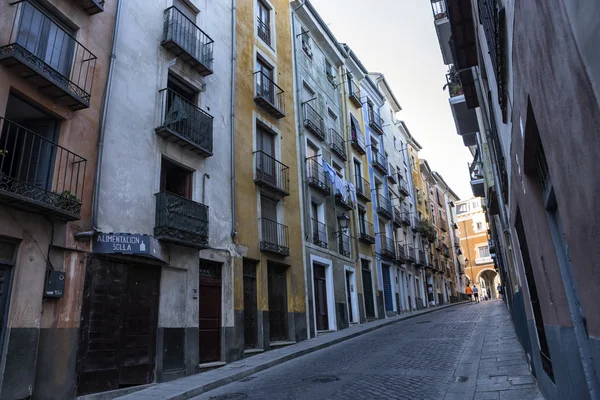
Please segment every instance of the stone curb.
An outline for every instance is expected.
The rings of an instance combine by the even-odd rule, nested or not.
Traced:
[[[184,382],[177,384],[175,383],[187,378],[154,385],[152,387],[122,396],[117,398],[123,400],[139,400],[143,399],[152,400],[185,400],[245,378],[256,373],[305,355],[315,352],[395,323],[431,313],[455,306],[469,303],[468,300],[456,303],[422,310],[407,314],[396,316],[370,327],[367,324],[365,328],[341,337],[322,343],[316,344],[311,347],[293,352],[255,366],[249,366],[245,369],[236,373],[200,385]],[[304,340],[298,344],[307,343]],[[276,352],[278,350],[273,350],[268,353]],[[193,375],[189,377],[198,377],[198,375]]]

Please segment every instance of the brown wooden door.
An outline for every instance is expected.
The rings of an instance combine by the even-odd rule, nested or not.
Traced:
[[[286,272],[284,268],[275,266],[269,266],[268,269],[269,323],[270,341],[284,341],[288,340],[287,323],[287,291]]]
[[[211,263],[203,261],[200,266],[199,299],[199,357],[201,363],[220,361],[221,357],[220,351],[221,337],[221,264]]]
[[[353,315],[352,296],[351,273],[350,271],[346,271],[346,287],[348,303],[349,313],[349,321],[352,322],[357,322],[353,320]]]
[[[365,312],[367,318],[375,318],[375,313],[373,291],[371,273],[368,265],[363,264],[362,271],[363,289],[365,304]]]
[[[244,287],[244,342],[245,348],[257,348],[257,302],[256,279],[256,263],[244,259],[243,271]]]
[[[89,262],[86,271],[77,364],[78,377],[77,390],[78,395],[118,389],[124,387],[151,383],[154,379],[156,336],[159,293],[160,269],[149,265],[128,265],[107,260],[94,258]]]
[[[326,283],[326,271],[324,266],[313,264],[315,305],[317,330],[329,330],[328,321],[327,296]]]

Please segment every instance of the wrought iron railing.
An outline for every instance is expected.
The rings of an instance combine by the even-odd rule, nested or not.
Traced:
[[[406,196],[409,196],[410,194],[408,183],[404,178],[403,178],[399,180],[399,188],[400,192]]]
[[[420,265],[425,265],[426,262],[425,257],[425,253],[424,251],[419,249],[418,252],[418,258],[417,263]]]
[[[158,239],[176,243],[192,247],[199,248],[208,246],[209,232],[209,207],[200,203],[191,200],[165,191],[156,194],[156,209],[154,234]]]
[[[313,133],[321,140],[325,140],[324,122],[322,116],[308,103],[304,105],[304,125],[307,129]]]
[[[449,257],[450,255],[449,247],[445,244],[443,244],[442,251],[442,253],[445,257]]]
[[[195,68],[199,70],[203,75],[208,75],[213,73],[214,56],[214,41],[190,19],[185,15],[176,6],[171,6],[164,11],[164,22],[163,45],[175,44],[177,48],[177,53],[183,52],[175,55],[180,56],[187,55],[183,59],[184,62],[193,62]]]
[[[289,240],[288,227],[266,218],[260,218],[261,233],[260,250],[287,256],[289,255]]]
[[[372,155],[372,160],[373,166],[377,168],[383,173],[387,173],[387,157],[380,153],[376,148],[372,147],[371,151]]]
[[[441,229],[446,232],[448,231],[448,226],[446,221],[442,219],[439,220],[439,225],[440,229]]]
[[[52,141],[32,131],[9,120],[0,117],[0,196],[7,198],[11,201],[46,209],[66,219],[73,220],[80,218],[83,199],[87,160]]]
[[[365,138],[362,133],[357,129],[353,126],[351,129],[351,143],[354,148],[361,154],[365,154],[366,150],[366,147]]]
[[[361,219],[360,221],[359,219],[359,238],[364,241],[371,243],[375,243],[375,238],[374,225],[365,219]]]
[[[393,214],[392,207],[391,203],[389,199],[382,195],[378,195],[377,200],[377,212],[384,215],[389,218],[393,218]]]
[[[331,142],[331,149],[337,154],[344,160],[348,159],[347,158],[347,154],[344,139],[335,129],[331,128],[329,130]]]
[[[387,172],[388,179],[394,183],[398,182],[397,181],[397,177],[398,175],[396,171],[396,168],[394,167],[390,164],[388,164],[388,174]]]
[[[416,215],[415,214],[412,218],[412,227],[418,229],[420,225],[420,220],[418,216]]]
[[[258,37],[261,39],[270,46],[271,44],[271,33],[270,26],[266,23],[259,17],[257,17],[257,25]]]
[[[350,257],[351,253],[350,237],[349,235],[345,233],[341,233],[339,239],[339,244],[338,242],[339,247],[338,249],[340,254],[347,257]]]
[[[313,243],[323,248],[327,248],[328,246],[327,229],[325,224],[313,218],[311,219],[312,223],[312,239]]]
[[[166,88],[159,91],[160,99],[160,123],[156,130],[158,132],[168,131],[175,135],[185,143],[186,147],[192,146],[194,148],[207,155],[212,155],[213,145],[213,117],[209,114],[199,108],[194,104],[181,96],[171,89]]]
[[[74,109],[88,108],[89,106],[97,57],[52,19],[47,15],[46,11],[28,0],[22,0],[14,3],[19,7],[15,15],[9,44],[0,47],[0,58],[6,58],[13,57],[29,67],[33,72],[68,94],[78,102],[71,107]]]
[[[256,94],[255,100],[264,106],[267,107],[272,114],[279,118],[283,117],[285,113],[285,109],[284,92],[268,75],[261,71],[256,71],[254,74],[255,78]]]
[[[358,107],[362,107],[361,95],[359,86],[358,85],[352,78],[348,78],[348,94],[351,101]]]
[[[306,160],[307,166],[307,180],[308,185],[322,192],[326,195],[331,194],[331,186],[324,170],[323,166],[318,162],[317,158],[309,158]]]
[[[355,184],[357,195],[357,196],[361,198],[365,201],[370,202],[371,200],[371,191],[369,182],[365,179],[357,175],[355,177]]]
[[[368,113],[369,124],[377,133],[382,134],[384,133],[383,125],[383,121],[378,111],[374,110],[373,108],[369,108]]]
[[[396,250],[397,260],[401,262],[405,262],[406,260],[406,247],[404,243],[402,242],[397,242],[396,245]]]
[[[379,235],[381,251],[382,255],[391,258],[396,258],[395,247],[393,239],[388,237],[383,234]]]
[[[283,193],[284,194],[289,194],[289,168],[285,165],[269,155],[262,151],[254,151],[255,163],[255,182],[269,186],[273,189]]]
[[[402,212],[400,211],[400,207],[396,206],[393,206],[393,222],[398,225],[401,225],[402,223],[402,218],[401,216]]]
[[[413,246],[408,245],[407,248],[407,257],[410,262],[415,262],[415,250]]]

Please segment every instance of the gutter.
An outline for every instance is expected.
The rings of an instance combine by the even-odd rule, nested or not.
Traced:
[[[117,0],[115,19],[108,72],[107,82],[103,100],[102,111],[99,128],[100,130],[97,149],[97,161],[92,203],[92,229],[89,231],[81,232],[74,235],[74,239],[92,238],[98,231],[98,222],[99,196],[100,184],[102,176],[102,164],[103,158],[104,140],[106,128],[106,123],[114,70],[114,65],[116,58],[116,50],[121,12],[122,0]]]
[[[231,72],[231,92],[230,96],[231,100],[231,111],[230,120],[231,130],[230,134],[231,152],[231,179],[230,184],[231,198],[230,202],[232,223],[231,232],[231,239],[235,238],[237,236],[236,225],[236,195],[235,180],[236,176],[235,169],[235,98],[236,60],[237,62],[236,53],[236,0],[232,0],[232,52],[231,57],[232,61]]]

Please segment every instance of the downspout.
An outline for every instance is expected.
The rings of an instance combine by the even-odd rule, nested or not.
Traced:
[[[304,135],[301,122],[301,118],[297,117],[302,114],[301,93],[301,87],[299,75],[296,70],[297,62],[297,53],[295,31],[296,33],[296,21],[295,14],[297,10],[303,6],[306,2],[302,2],[299,6],[292,10],[290,14],[291,19],[293,63],[296,90],[295,99],[298,106],[298,112],[295,117],[297,121],[298,138],[296,147],[299,154],[298,163],[298,174],[300,179],[298,186],[301,192],[302,206],[300,207],[301,219],[301,229],[303,237],[303,242],[306,239],[304,227],[310,226],[307,222],[307,216],[304,208],[307,204],[307,194],[304,186],[306,169],[305,159],[306,159],[305,147],[303,144],[303,139]],[[307,332],[307,339],[311,337],[311,331],[308,288],[308,283],[309,279],[306,256],[306,249],[303,243],[302,247],[303,271],[305,284],[304,284]]]
[[[230,126],[231,124],[230,139],[231,147],[230,151],[231,155],[231,178],[230,185],[231,197],[230,201],[231,213],[231,221],[232,225],[231,232],[231,239],[235,238],[237,234],[236,227],[236,196],[235,177],[236,179],[235,162],[235,90],[236,68],[236,0],[232,0],[232,52],[231,57],[232,61],[231,72],[231,91],[230,95],[231,105]]]
[[[99,128],[99,137],[97,149],[97,161],[92,203],[92,229],[89,231],[81,232],[74,235],[75,239],[92,238],[98,230],[98,225],[99,193],[102,174],[102,168],[104,141],[106,126],[106,122],[110,97],[114,67],[114,63],[116,59],[116,48],[119,30],[119,25],[121,13],[122,0],[117,0],[115,19],[113,30],[113,34],[110,58],[106,88],[103,101],[101,118]]]

